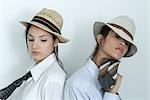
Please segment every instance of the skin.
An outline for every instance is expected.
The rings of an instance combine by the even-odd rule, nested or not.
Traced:
[[[52,36],[49,32],[43,30],[37,27],[32,25],[29,30],[28,33],[27,37],[27,41],[28,49],[36,63],[39,63],[40,62],[52,53],[53,53],[54,49],[58,44],[58,40],[56,37],[55,41]]]
[[[97,66],[98,66],[102,63],[105,58],[118,60],[120,59],[127,53],[130,43],[126,41],[119,36],[114,32],[113,31],[109,31],[108,35],[105,38],[103,35],[99,34],[97,36],[97,40],[99,47],[99,48],[96,54],[93,58],[93,60]],[[118,74],[117,76],[115,85],[111,88],[110,88],[109,92],[113,93],[117,93],[120,87],[122,78],[122,75]]]

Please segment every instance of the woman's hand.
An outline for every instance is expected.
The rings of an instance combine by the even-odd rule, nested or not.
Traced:
[[[118,91],[120,87],[122,79],[122,75],[121,75],[118,73],[117,75],[116,82],[112,87],[109,92],[114,93],[114,94],[118,93]]]

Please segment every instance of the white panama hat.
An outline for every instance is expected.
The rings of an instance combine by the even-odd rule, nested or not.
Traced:
[[[129,42],[130,44],[131,42],[131,45],[128,51],[124,57],[128,57],[132,56],[137,52],[137,48],[133,41],[133,36],[134,38],[136,28],[133,20],[127,16],[120,16],[116,17],[111,20],[107,23],[101,22],[95,22],[93,28],[95,38],[96,40],[96,36],[101,32],[102,27],[106,25],[107,26],[109,27],[122,38]]]
[[[60,42],[61,43],[65,43],[69,41],[69,40],[61,35],[61,31],[63,24],[63,20],[61,15],[55,11],[50,9],[45,8],[44,7],[41,11],[36,14],[30,22],[28,21],[20,21],[20,23],[24,25],[26,27],[30,24],[42,29],[48,32],[49,32],[57,37]]]

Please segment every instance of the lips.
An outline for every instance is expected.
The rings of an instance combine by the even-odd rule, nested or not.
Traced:
[[[116,48],[116,50],[118,50],[122,53],[123,53],[123,49],[121,48]]]
[[[31,54],[36,55],[40,54],[40,52],[34,51],[31,52],[33,53]]]

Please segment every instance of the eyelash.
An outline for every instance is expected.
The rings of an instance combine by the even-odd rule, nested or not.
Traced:
[[[30,39],[27,41],[34,41],[34,39]],[[48,40],[41,40],[39,41],[45,42]]]
[[[46,42],[48,40],[41,40],[42,42]]]
[[[115,35],[116,38],[120,38],[120,36],[119,35]]]
[[[34,39],[28,39],[28,41],[34,41]]]
[[[130,46],[130,43],[129,42],[125,42],[126,45],[129,46]]]

